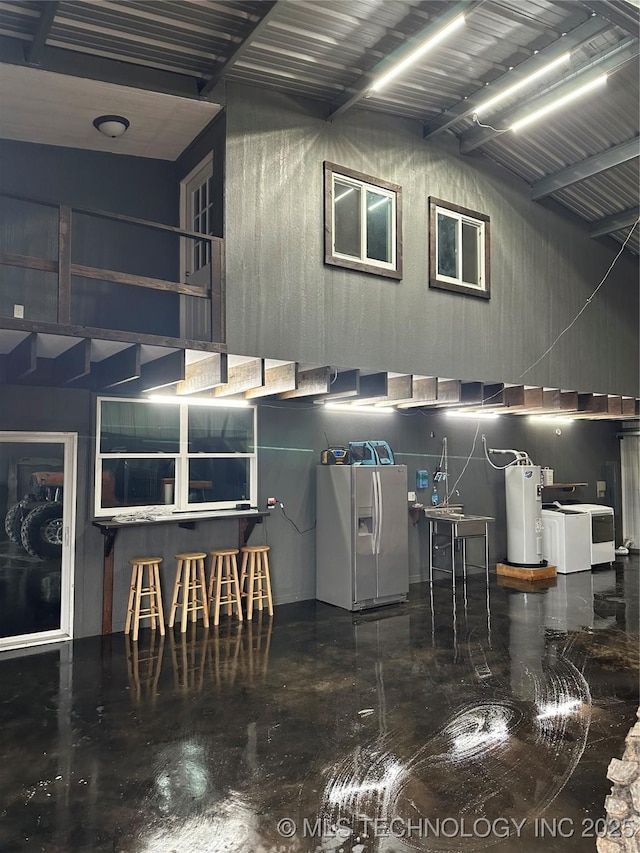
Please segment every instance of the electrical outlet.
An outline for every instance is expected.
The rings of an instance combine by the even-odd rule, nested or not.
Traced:
[[[416,501],[416,492],[412,491],[408,491],[408,501],[412,503]]]
[[[20,304],[14,304],[13,309],[13,314],[14,318],[20,319],[24,319],[24,305]]]

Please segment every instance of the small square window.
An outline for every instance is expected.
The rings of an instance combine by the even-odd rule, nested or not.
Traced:
[[[489,248],[490,226],[490,218],[483,214],[431,197],[429,201],[430,215],[429,287],[456,291],[485,298],[490,297],[490,253]]]
[[[398,279],[402,278],[401,200],[401,188],[396,185],[325,162],[325,263]]]

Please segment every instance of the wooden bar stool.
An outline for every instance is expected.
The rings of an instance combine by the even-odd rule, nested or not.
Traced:
[[[177,608],[181,606],[181,631],[186,632],[189,614],[191,614],[191,621],[196,623],[198,611],[202,611],[204,626],[208,628],[209,624],[205,570],[206,552],[186,552],[175,555],[177,565],[169,624],[169,628],[174,626]]]
[[[141,619],[151,619],[151,629],[156,630],[156,619],[158,622],[161,635],[165,635],[164,620],[159,572],[159,565],[163,559],[159,557],[136,557],[129,560],[132,570],[125,628],[125,634],[129,634],[133,622],[133,641],[138,641],[139,625]],[[148,606],[142,607],[142,597],[148,598]],[[146,586],[144,580],[145,568],[147,572]]]
[[[247,618],[251,620],[255,603],[259,611],[263,610],[263,603],[266,599],[269,616],[273,616],[273,607],[268,557],[269,546],[262,545],[258,546],[245,546],[241,548],[243,555],[240,585],[241,593],[247,597]],[[247,581],[247,590],[243,588]]]
[[[239,552],[237,549],[215,549],[210,552],[211,560],[211,565],[208,590],[208,597],[209,609],[213,608],[214,626],[219,625],[220,606],[226,605],[228,616],[232,616],[234,603],[237,609],[237,615],[239,622],[243,620],[237,564],[237,556]]]

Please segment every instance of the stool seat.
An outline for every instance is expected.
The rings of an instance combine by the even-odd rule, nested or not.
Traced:
[[[213,611],[213,625],[218,627],[221,606],[226,605],[227,615],[232,617],[235,604],[238,621],[243,621],[237,563],[238,548],[221,548],[210,550],[211,563],[208,592],[208,600],[209,612]]]
[[[134,557],[129,560],[132,569],[125,627],[125,634],[129,634],[133,624],[133,641],[137,643],[139,632],[140,619],[150,619],[152,631],[156,629],[156,619],[158,624],[161,635],[165,635],[164,618],[159,571],[159,566],[162,561],[162,557]],[[148,599],[148,606],[142,607],[143,598]],[[147,574],[147,580],[145,586],[145,569]]]
[[[178,553],[175,557],[177,564],[169,623],[169,627],[173,628],[178,607],[181,607],[181,633],[186,632],[189,614],[193,623],[197,622],[198,612],[202,612],[203,623],[205,627],[209,628],[208,605],[206,594],[206,586],[204,562],[206,558],[206,552],[198,551]]]
[[[253,615],[254,604],[259,611],[263,610],[266,601],[269,616],[273,616],[273,607],[268,556],[271,547],[265,545],[243,546],[241,550],[243,554],[240,583],[241,594],[247,599],[247,619],[251,619]],[[245,583],[248,585],[245,591]]]

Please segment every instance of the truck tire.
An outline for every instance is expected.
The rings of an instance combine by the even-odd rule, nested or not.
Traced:
[[[10,540],[16,544],[21,545],[21,528],[24,515],[24,507],[22,502],[19,502],[9,509],[5,517],[4,527],[6,533]]]
[[[63,505],[58,502],[48,502],[36,507],[27,514],[22,523],[21,530],[21,539],[23,547],[30,555],[44,559],[59,557],[62,552],[63,520]]]

